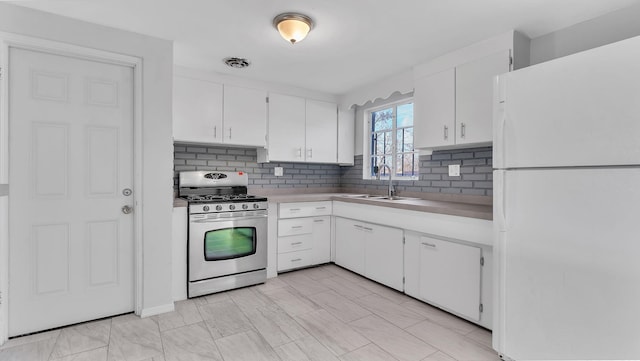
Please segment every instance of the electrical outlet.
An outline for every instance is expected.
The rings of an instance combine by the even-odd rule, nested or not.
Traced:
[[[451,176],[460,176],[460,165],[458,164],[448,165],[448,175]]]
[[[274,167],[274,175],[277,176],[283,176],[283,167]]]

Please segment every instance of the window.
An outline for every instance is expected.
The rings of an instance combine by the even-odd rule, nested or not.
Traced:
[[[382,176],[389,176],[387,169],[383,165],[389,166],[396,178],[418,179],[418,152],[414,151],[413,136],[413,104],[411,100],[389,105],[371,110],[367,113],[369,117],[369,130],[370,134],[369,151],[370,158],[369,175],[372,179],[375,175],[375,167],[379,167]]]

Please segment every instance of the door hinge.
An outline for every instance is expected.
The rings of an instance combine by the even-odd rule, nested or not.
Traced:
[[[406,237],[403,236],[403,244],[406,244]]]
[[[405,278],[404,275],[402,280],[403,286],[405,283]]]
[[[480,304],[479,306],[479,310],[482,314],[483,310],[483,304]]]
[[[480,260],[480,265],[483,266],[484,266],[484,257],[481,257]]]

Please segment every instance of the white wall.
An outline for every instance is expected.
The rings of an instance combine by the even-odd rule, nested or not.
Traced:
[[[612,12],[591,20],[586,21],[531,40],[531,64],[536,64],[582,51],[640,35],[640,4]]]
[[[7,4],[0,3],[0,31],[40,38],[143,58],[143,110],[142,130],[143,146],[143,167],[141,171],[143,182],[142,199],[143,223],[142,221],[143,269],[142,302],[143,314],[172,307],[171,268],[171,230],[173,187],[172,163],[173,155],[172,132],[172,88],[173,46],[171,42],[50,14]]]

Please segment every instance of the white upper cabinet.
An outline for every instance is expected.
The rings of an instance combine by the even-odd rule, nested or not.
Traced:
[[[492,142],[493,100],[493,89],[494,79],[497,75],[509,72],[510,68],[510,50],[505,50],[456,67],[455,86],[456,101],[455,114],[457,126],[455,140],[457,144],[470,144],[488,142]]]
[[[293,96],[271,93],[269,97],[268,114],[269,118],[268,125],[268,136],[269,140],[268,153],[270,160],[304,161],[305,141],[305,99]]]
[[[306,104],[306,161],[317,163],[337,163],[337,104],[326,102],[307,99]]]
[[[259,150],[258,157],[259,162],[280,161],[326,163],[337,163],[338,140],[337,105],[333,103],[313,100],[287,95],[271,93],[269,97],[268,145],[266,150]]]
[[[523,35],[516,32],[510,32],[500,36],[460,49],[414,68],[415,82],[414,102],[415,110],[414,124],[416,149],[446,149],[488,145],[492,143],[493,105],[494,80],[496,76],[510,71],[513,63],[519,66],[528,66],[529,52],[529,40]]]
[[[262,147],[266,147],[266,119],[267,115],[266,98],[266,91],[221,84],[203,79],[196,79],[192,77],[174,76],[173,103],[173,133],[174,141],[205,144],[225,144]]]
[[[340,165],[354,165],[355,119],[354,109],[344,110],[340,109],[338,112],[338,137],[337,160]]]
[[[224,85],[224,132],[223,136],[224,142],[229,144],[266,147],[267,105],[267,91],[228,85]]]
[[[414,132],[415,136],[414,140],[415,148],[422,148],[446,146],[455,144],[455,99],[456,95],[455,90],[455,69],[449,69],[430,76],[423,77],[415,81],[414,103],[414,111],[416,116],[414,118]]]
[[[208,81],[182,77],[174,77],[173,106],[173,136],[175,141],[180,141],[200,143],[221,142],[222,138],[223,108],[223,85]]]

